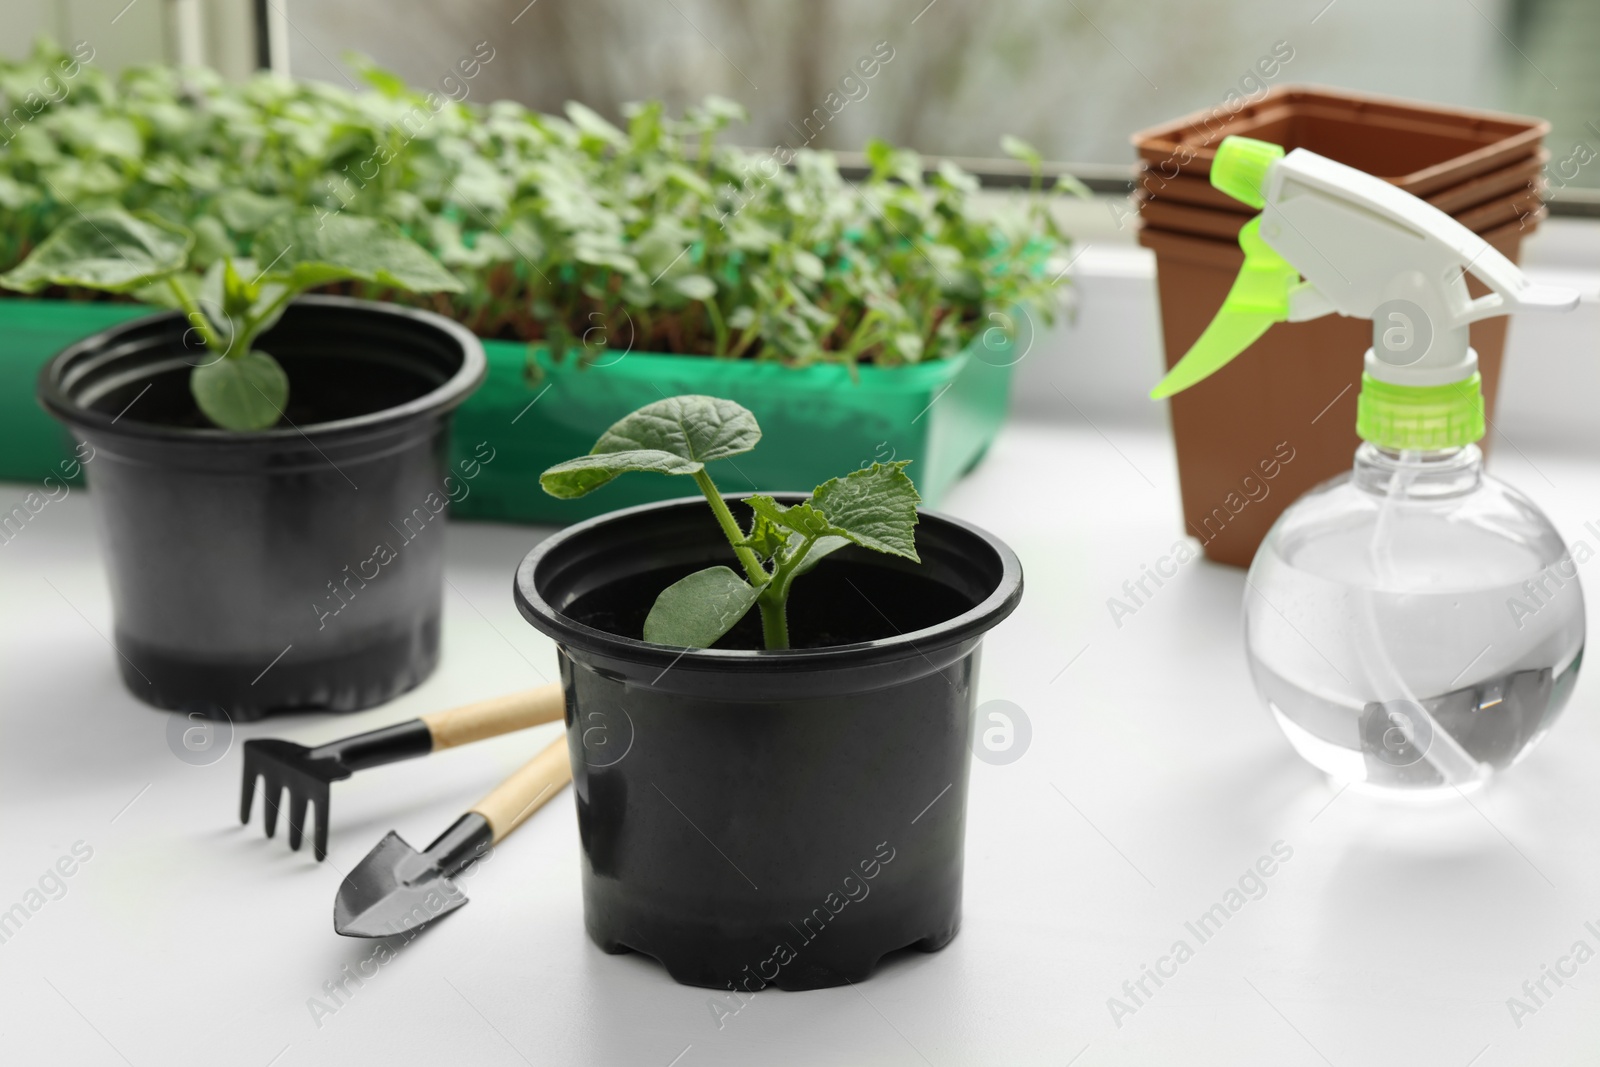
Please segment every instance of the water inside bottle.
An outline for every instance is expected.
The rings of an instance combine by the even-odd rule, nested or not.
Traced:
[[[1497,555],[1478,543],[1475,566],[1435,568],[1407,571],[1411,588],[1371,588],[1372,577],[1328,565],[1327,557],[1290,563],[1270,536],[1253,568],[1246,602],[1249,657],[1256,686],[1297,752],[1331,776],[1364,791],[1420,793],[1472,788],[1522,757],[1548,731],[1569,697],[1583,656],[1584,618],[1582,593],[1570,560],[1538,568],[1503,544]],[[1352,542],[1337,550],[1343,560],[1359,560],[1362,535],[1352,531]],[[1486,587],[1450,590],[1466,576],[1489,583]],[[1520,570],[1521,581],[1504,580]]]

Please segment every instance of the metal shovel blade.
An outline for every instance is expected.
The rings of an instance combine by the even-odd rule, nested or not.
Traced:
[[[425,924],[466,904],[468,897],[440,870],[438,862],[418,852],[392,831],[344,878],[335,900],[334,921],[336,932],[346,936],[377,938],[397,935]]]

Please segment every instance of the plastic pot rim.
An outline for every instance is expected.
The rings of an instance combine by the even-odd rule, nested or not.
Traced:
[[[114,354],[126,334],[146,329],[160,320],[183,320],[182,312],[174,310],[135,318],[86,337],[58,353],[40,370],[36,398],[52,415],[75,428],[150,440],[183,442],[271,444],[315,437],[326,438],[383,429],[421,415],[449,410],[459,405],[485,378],[488,364],[480,340],[465,327],[444,316],[423,309],[340,296],[304,295],[291,302],[287,315],[299,306],[389,316],[411,320],[417,327],[446,335],[462,353],[461,366],[445,381],[423,395],[401,404],[343,419],[256,431],[181,427],[127,420],[81,405],[63,384],[65,372],[75,361],[93,353]]]
[[[1510,161],[1503,166],[1452,184],[1421,198],[1445,213],[1454,215],[1499,198],[1518,195],[1540,179],[1551,158],[1550,150],[1542,145],[1528,156]],[[1152,174],[1148,162],[1141,160],[1135,175],[1133,197],[1140,204],[1164,202],[1168,204],[1250,217],[1260,212],[1210,186],[1209,177],[1186,173],[1167,178],[1157,178],[1162,183],[1159,189],[1151,190],[1148,182]],[[1174,186],[1180,190],[1179,196],[1168,193]],[[1486,186],[1495,190],[1487,194],[1480,193]]]
[[[1507,127],[1502,138],[1482,143],[1452,158],[1402,175],[1379,175],[1415,195],[1426,196],[1489,171],[1521,155],[1533,154],[1552,128],[1547,120],[1497,111],[1437,104],[1384,94],[1363,93],[1324,84],[1290,82],[1270,88],[1263,96],[1230,111],[1214,133],[1195,144],[1184,140],[1184,133],[1206,123],[1222,108],[1205,107],[1135,132],[1129,138],[1142,160],[1158,162],[1175,157],[1185,146],[1193,150],[1178,172],[1201,177],[1208,176],[1218,136],[1250,125],[1272,112],[1309,104],[1351,108],[1356,111],[1409,112],[1411,121],[1447,130],[1474,129],[1491,123]]]
[[[980,637],[1014,612],[1023,594],[1021,561],[1003,541],[977,526],[944,514],[918,508],[919,522],[938,522],[960,530],[986,544],[1001,560],[1001,574],[993,591],[970,609],[934,626],[877,640],[816,648],[774,650],[696,649],[657,644],[615,634],[576,622],[544,599],[534,580],[540,564],[557,547],[582,537],[597,527],[649,511],[706,505],[703,496],[687,496],[612,511],[564,528],[537,544],[518,565],[513,584],[515,604],[526,621],[561,645],[635,663],[723,673],[797,673],[874,664],[925,655],[925,649],[942,649]],[[804,493],[774,493],[779,502],[791,504],[807,499]],[[724,494],[724,500],[739,501],[752,494]]]

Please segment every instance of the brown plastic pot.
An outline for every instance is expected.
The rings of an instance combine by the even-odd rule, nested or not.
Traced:
[[[1448,187],[1424,198],[1442,211],[1454,214],[1503,196],[1518,195],[1528,190],[1542,191],[1542,173],[1549,160],[1549,151],[1540,147],[1533,155],[1517,160],[1481,176]],[[1258,211],[1212,186],[1208,178],[1181,174],[1170,179],[1162,178],[1142,162],[1135,189],[1139,204],[1176,203],[1252,217]]]
[[[1364,353],[1371,343],[1370,322],[1331,314],[1308,322],[1278,324],[1222,370],[1171,399],[1171,418],[1176,445],[1186,532],[1200,539],[1207,559],[1243,567],[1249,565],[1260,542],[1281,511],[1312,486],[1349,469],[1357,446],[1355,407]],[[1232,243],[1145,227],[1139,242],[1155,252],[1166,366],[1170,368],[1185,354],[1219,309],[1242,264],[1242,251]],[[1488,417],[1493,420],[1507,327],[1504,316],[1471,324],[1471,343],[1478,353]],[[1516,263],[1523,239],[1537,226],[1538,214],[1481,234],[1489,244]],[[1469,275],[1468,286],[1475,298],[1488,291]]]
[[[1215,107],[1139,132],[1132,137],[1139,154],[1156,177],[1169,180],[1181,175],[1207,179],[1217,144],[1226,136],[1243,135],[1280,144],[1287,149],[1302,147],[1388,180],[1411,194],[1427,197],[1535,154],[1551,126],[1544,120],[1410,102],[1319,87],[1285,86],[1271,90],[1258,101],[1233,111]]]

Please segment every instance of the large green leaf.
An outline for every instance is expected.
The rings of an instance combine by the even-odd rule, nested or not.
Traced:
[[[597,454],[652,450],[665,452],[700,464],[749,452],[761,440],[761,431],[753,413],[733,401],[702,395],[681,395],[651,403],[618,421],[603,434],[591,452]]]
[[[278,216],[263,226],[254,238],[251,258],[264,265],[270,279],[284,278],[295,289],[310,288],[339,281],[359,280],[416,292],[463,291],[464,285],[427,252],[388,221],[371,218],[304,211]]]
[[[623,473],[635,471],[673,475],[697,473],[704,465],[661,450],[640,449],[630,451],[587,455],[552,466],[540,475],[540,484],[547,493],[563,500],[580,497],[608,483]]]
[[[919,559],[915,549],[915,529],[920,498],[912,481],[904,472],[909,460],[885,464],[875,463],[869,468],[858,470],[843,478],[832,479],[815,490],[811,499],[814,506],[826,515],[834,533],[866,548],[915,560]]]
[[[809,500],[787,507],[764,495],[753,495],[745,500],[759,519],[794,532],[795,536],[815,541],[796,574],[805,573],[826,555],[849,543],[918,561],[913,537],[920,499],[910,478],[903,473],[908,460],[858,470],[843,478],[832,479],[815,490]]]
[[[759,592],[728,567],[716,566],[696,572],[671,585],[658,596],[644,624],[643,635],[645,640],[654,643],[695,648],[707,648],[734,626],[756,602]]]
[[[191,392],[202,412],[220,428],[238,431],[250,431],[270,428],[277,423],[288,400],[289,384],[286,374],[274,358],[264,352],[250,351],[240,356],[217,359],[213,362],[196,367],[190,378]]]
[[[77,215],[54,230],[20,265],[0,277],[0,286],[31,293],[55,285],[86,287],[114,292],[130,292],[184,269],[194,237],[186,230],[153,217],[135,216],[116,208]]]

